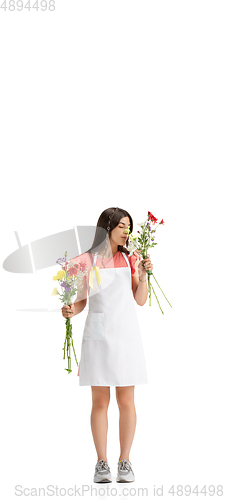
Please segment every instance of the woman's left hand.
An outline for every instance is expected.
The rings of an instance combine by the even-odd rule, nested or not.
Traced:
[[[147,270],[153,271],[153,264],[151,262],[150,256],[151,255],[147,254],[147,258],[143,259],[139,262],[138,269],[139,277],[141,277],[145,275]],[[143,266],[144,263],[144,268]]]

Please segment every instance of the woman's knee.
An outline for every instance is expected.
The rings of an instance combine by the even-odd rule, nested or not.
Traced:
[[[107,409],[110,401],[110,387],[94,386],[92,386],[92,401],[93,407],[100,409]]]
[[[130,408],[134,407],[134,386],[129,386],[131,387],[116,387],[116,396],[118,407],[122,409],[132,409]]]

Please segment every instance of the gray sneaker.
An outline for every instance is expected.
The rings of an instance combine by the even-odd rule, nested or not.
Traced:
[[[135,481],[135,477],[131,466],[131,462],[125,459],[124,459],[120,462],[119,460],[118,463],[117,477],[116,480],[118,482],[131,482]]]
[[[95,467],[94,480],[94,482],[101,482],[103,483],[108,482],[112,482],[110,468],[107,462],[102,459],[98,461]]]

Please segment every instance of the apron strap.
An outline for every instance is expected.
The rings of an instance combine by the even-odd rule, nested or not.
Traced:
[[[93,264],[90,271],[89,280],[89,286],[95,290],[93,285],[94,273],[95,272],[98,285],[100,285],[101,281],[101,277],[99,272],[99,268],[96,266],[97,252],[96,252],[94,256]]]
[[[93,264],[92,268],[93,267],[96,265],[97,255],[97,251],[94,256]]]
[[[130,266],[130,264],[126,254],[124,253],[126,252],[122,252],[123,255],[128,265],[129,268]]]
[[[128,267],[129,268],[130,268],[130,264],[126,254],[127,253],[123,252],[122,253],[127,263]],[[131,289],[132,287],[132,276],[130,271],[131,283]]]

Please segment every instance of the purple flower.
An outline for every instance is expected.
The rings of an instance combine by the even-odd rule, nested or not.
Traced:
[[[63,258],[61,258],[57,259],[56,263],[60,265],[62,265],[66,260],[64,256]]]
[[[72,287],[65,282],[62,282],[61,284],[61,288],[62,286],[64,288],[66,292],[70,292],[71,288]]]

